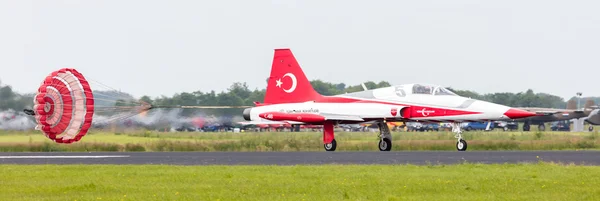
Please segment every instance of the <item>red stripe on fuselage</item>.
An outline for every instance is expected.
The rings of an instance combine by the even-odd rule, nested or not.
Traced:
[[[409,107],[408,111],[403,111],[409,115],[404,114],[406,119],[417,118],[437,117],[452,116],[464,115],[477,114],[481,114],[481,112],[477,112],[460,110],[448,109],[436,107],[419,106],[406,104],[383,101],[376,100],[372,100],[358,99],[346,97],[334,96],[321,96],[313,102],[317,103],[373,103],[389,105],[394,106],[398,106]],[[262,106],[277,105],[275,104],[259,104],[255,105],[258,107]],[[277,103],[280,104],[290,104],[288,103]],[[434,120],[432,119],[426,119],[429,120]],[[445,122],[449,120],[444,120]]]
[[[388,102],[384,101],[354,99],[352,98],[340,97],[325,96],[314,102],[321,103],[376,103],[381,104],[401,106],[410,107],[410,118],[427,117],[455,116],[461,115],[480,114],[481,112],[466,111],[440,108],[435,107],[417,106],[405,104]]]

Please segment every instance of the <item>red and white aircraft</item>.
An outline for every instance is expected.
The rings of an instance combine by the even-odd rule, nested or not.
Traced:
[[[324,96],[315,91],[296,60],[290,49],[276,49],[274,55],[270,77],[269,76],[264,103],[255,103],[256,107],[246,108],[243,113],[245,124],[280,124],[284,123],[297,124],[312,124],[323,125],[323,140],[325,151],[335,151],[337,143],[334,134],[334,125],[370,122],[378,123],[380,130],[380,138],[379,147],[380,151],[391,151],[392,138],[386,121],[400,121],[407,122],[411,121],[428,122],[453,122],[453,130],[456,134],[457,142],[456,146],[458,151],[466,151],[467,143],[462,138],[460,126],[460,122],[487,121],[514,119],[535,116],[535,113],[530,112],[492,103],[459,96],[443,87],[426,84],[406,84],[332,96]]]

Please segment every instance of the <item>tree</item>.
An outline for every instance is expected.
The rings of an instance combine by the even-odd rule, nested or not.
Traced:
[[[377,87],[380,88],[386,87],[390,87],[391,85],[389,82],[385,81],[379,81],[381,82],[377,83]]]
[[[140,100],[141,101],[147,103],[152,104],[153,100],[152,102],[152,99],[148,96],[145,95],[141,97]]]
[[[319,94],[328,96],[333,95],[341,94],[341,91],[337,91],[336,87],[332,84],[321,80],[315,80],[310,82],[313,87]]]
[[[340,83],[336,85],[336,90],[339,91],[344,91],[346,87],[347,86],[343,83]]]
[[[477,93],[472,91],[466,90],[457,90],[450,87],[446,88],[451,91],[460,96],[466,97],[474,99],[483,99],[480,97],[482,96]]]
[[[244,105],[250,106],[254,105],[254,102],[261,102],[261,104],[264,100],[264,98],[266,91],[267,90],[258,90],[256,88],[244,102],[246,103]]]
[[[228,88],[229,93],[234,94],[243,99],[247,99],[250,96],[251,92],[245,82],[243,83],[235,82]]]
[[[218,105],[227,106],[242,106],[244,102],[244,100],[235,94],[221,92],[221,93],[218,94],[217,99],[217,103]]]

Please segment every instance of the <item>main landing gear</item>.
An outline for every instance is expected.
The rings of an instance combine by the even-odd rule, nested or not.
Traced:
[[[452,124],[452,132],[454,132],[456,133],[455,138],[457,138],[457,140],[456,147],[458,151],[466,151],[467,149],[467,143],[466,141],[462,139],[462,131],[460,125],[460,123],[456,122]]]
[[[385,122],[377,122],[380,131],[379,136],[380,140],[378,144],[379,151],[390,151],[392,147],[392,138],[390,130],[388,126]],[[333,122],[326,122],[323,126],[323,137],[324,149],[327,151],[335,151],[337,147],[337,143],[335,139],[334,132],[334,126]]]
[[[530,131],[530,122],[526,121],[523,126],[523,131]]]
[[[324,124],[323,133],[324,131],[323,136],[324,147],[326,151],[335,151],[337,146],[336,139],[335,141],[334,134],[334,126],[332,122],[327,122]]]

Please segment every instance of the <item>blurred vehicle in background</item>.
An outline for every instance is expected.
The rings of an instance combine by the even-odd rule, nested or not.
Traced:
[[[568,120],[565,120],[561,121],[556,121],[551,123],[551,130],[554,131],[570,131],[570,121]]]
[[[461,125],[463,129],[467,130],[465,131],[478,130],[486,130],[486,129],[488,126],[489,123],[489,130],[493,130],[494,128],[494,124],[490,122],[469,122]]]
[[[498,128],[503,130],[505,131],[509,131],[518,130],[518,122],[510,121],[509,122],[503,121],[496,121],[498,122],[494,122],[494,128]]]

